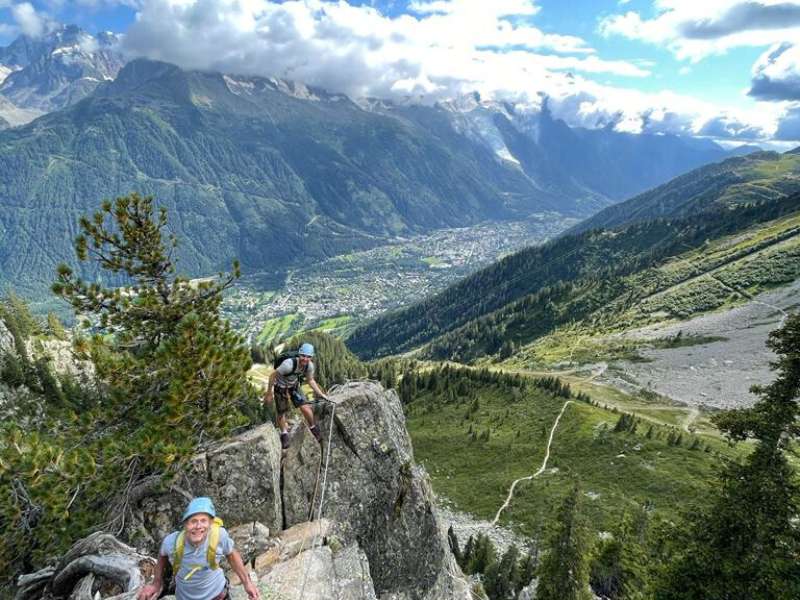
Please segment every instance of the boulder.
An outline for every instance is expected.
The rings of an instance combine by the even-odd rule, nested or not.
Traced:
[[[331,395],[336,405],[326,407],[320,425],[324,435],[323,451],[330,449],[328,464],[323,515],[334,522],[334,534],[344,545],[357,544],[366,553],[377,596],[382,600],[445,600],[453,598],[469,598],[469,589],[450,551],[443,528],[433,510],[434,502],[429,482],[423,470],[414,465],[412,448],[400,402],[396,394],[375,383],[354,382],[341,387]],[[308,514],[308,498],[312,497],[314,480],[304,476],[286,476],[298,470],[309,470],[309,461],[302,462],[304,456],[303,445],[298,442],[298,452],[288,452],[284,460],[284,513],[290,526],[289,514],[299,519]]]
[[[265,424],[246,432],[229,441],[213,446],[193,459],[180,484],[173,486],[168,492],[144,498],[134,512],[134,519],[127,525],[124,535],[127,540],[153,553],[157,552],[162,539],[180,526],[180,518],[187,503],[194,496],[208,496],[213,499],[218,514],[229,527],[258,523],[273,531],[282,530],[282,517],[280,491],[280,468],[281,450],[277,432],[272,424]]]
[[[268,550],[272,544],[269,528],[258,522],[254,522],[236,526],[228,529],[228,533],[234,541],[235,547],[241,555],[242,559],[245,564],[252,562],[255,558]]]
[[[257,584],[264,598],[278,598],[285,600],[377,600],[370,574],[370,568],[365,553],[356,545],[352,545],[335,552],[328,546],[322,546],[307,550],[289,559],[277,564],[264,576],[259,578]],[[242,586],[231,586],[231,600],[247,600],[247,596]]]

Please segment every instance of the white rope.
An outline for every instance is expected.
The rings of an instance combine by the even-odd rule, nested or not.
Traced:
[[[332,409],[331,413],[328,440],[328,446],[325,455],[325,465],[323,471],[323,479],[320,496],[320,501],[318,506],[317,523],[316,531],[310,549],[312,549],[316,546],[321,529],[321,520],[325,494],[326,488],[332,438],[332,434],[335,416],[336,403],[331,402]],[[301,589],[299,598],[302,599],[304,596],[310,565],[306,557],[304,559],[305,565]],[[302,554],[307,535],[304,538],[298,555]],[[312,512],[313,510],[313,498],[312,500]],[[319,474],[317,478],[317,484],[319,479]]]

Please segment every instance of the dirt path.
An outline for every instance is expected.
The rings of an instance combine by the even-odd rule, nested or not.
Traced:
[[[692,406],[689,411],[683,424],[683,429],[688,433],[692,433],[691,427],[700,414],[699,408],[696,406]]]
[[[568,405],[572,403],[572,400],[568,400],[564,404],[551,429],[547,445],[544,459],[538,471],[531,475],[517,479],[512,483],[507,497],[504,503],[499,509],[492,522],[492,526],[496,526],[502,513],[510,504],[517,484],[523,481],[529,481],[537,477],[545,471],[550,455],[552,443],[557,426]]]
[[[758,300],[746,291],[739,289],[726,283],[711,273],[708,275],[715,281],[731,292],[739,295],[746,299],[751,301],[756,304],[764,306],[774,310],[782,315],[779,328],[783,326],[789,314],[782,308],[772,304]]]

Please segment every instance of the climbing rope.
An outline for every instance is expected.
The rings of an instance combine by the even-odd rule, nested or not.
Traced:
[[[327,449],[325,453],[325,465],[322,474],[322,484],[316,521],[317,525],[316,531],[310,549],[316,548],[321,528],[321,520],[325,494],[327,483],[327,475],[329,467],[329,463],[333,428],[335,416],[336,403],[326,399],[327,402],[332,406],[327,444]],[[299,598],[303,598],[304,596],[310,565],[307,559],[304,559],[305,563],[301,590]],[[306,533],[297,556],[302,554],[308,535]],[[316,491],[312,500],[310,513],[313,512],[313,504],[316,495]],[[315,490],[319,483],[319,472],[318,474]]]

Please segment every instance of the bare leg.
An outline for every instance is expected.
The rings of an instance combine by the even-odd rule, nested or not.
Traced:
[[[315,419],[312,407],[308,405],[301,405],[299,408],[305,419],[307,423],[309,428],[313,428],[315,424]]]
[[[280,432],[284,433],[288,432],[288,424],[285,413],[277,416],[277,422]]]

